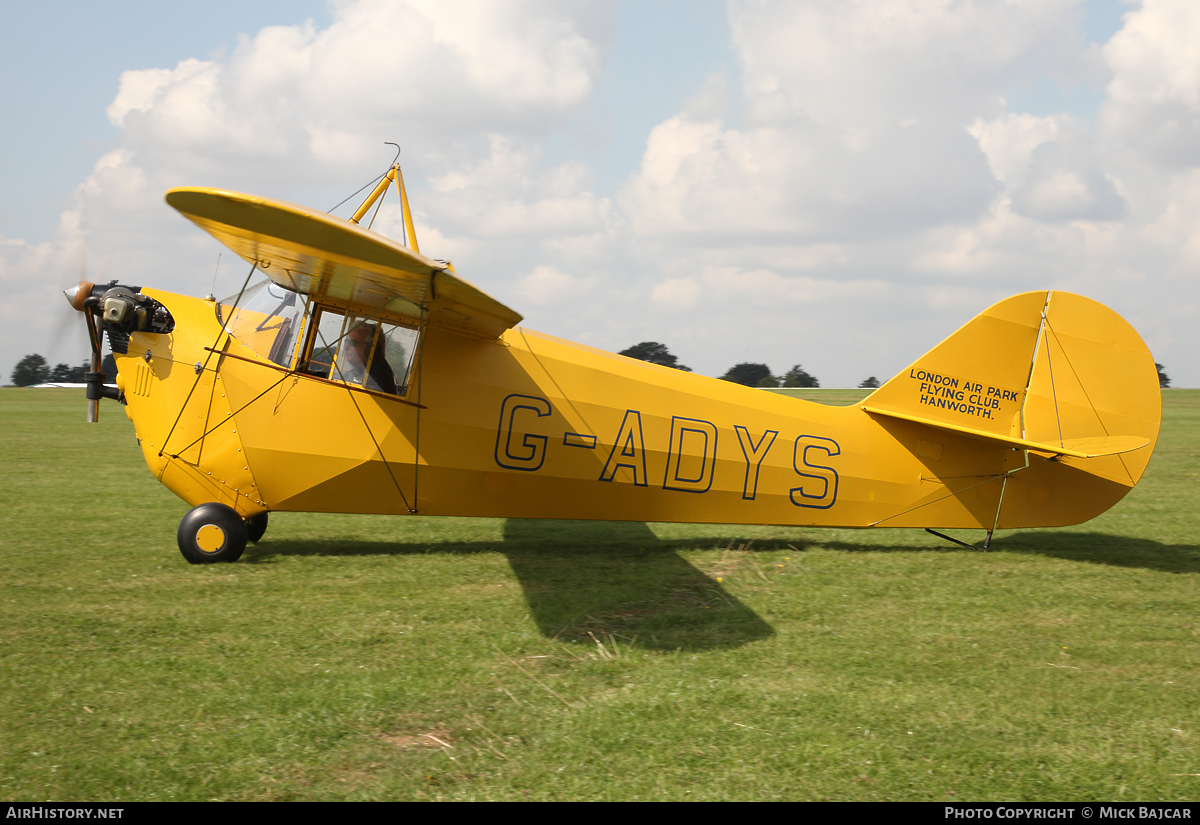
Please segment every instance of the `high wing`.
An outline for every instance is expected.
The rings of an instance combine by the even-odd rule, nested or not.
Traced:
[[[423,317],[429,324],[492,340],[522,320],[519,314],[455,275],[444,262],[429,259],[395,242],[352,223],[303,206],[214,188],[184,187],[168,190],[166,202],[264,273],[266,277],[285,288],[348,308],[381,311],[419,322]]]

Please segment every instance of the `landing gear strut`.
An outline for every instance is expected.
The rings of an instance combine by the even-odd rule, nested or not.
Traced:
[[[967,543],[937,531],[929,528],[925,528],[926,532],[939,537],[966,548],[974,550],[981,550],[986,553],[989,550],[993,534],[993,530],[988,530],[984,542],[983,547],[979,548],[972,544]]]
[[[248,536],[247,522],[232,508],[224,504],[209,502],[194,507],[181,521],[177,535],[179,548],[185,559],[192,564],[204,564],[222,562],[234,562],[243,555]],[[265,517],[262,526],[265,531]]]

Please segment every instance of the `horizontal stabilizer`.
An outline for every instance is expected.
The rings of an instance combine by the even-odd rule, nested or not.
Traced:
[[[1016,448],[1079,458],[1093,458],[1129,452],[1143,448],[1152,442],[1149,438],[1134,436],[1099,436],[1065,439],[1055,443],[1046,443],[1011,437],[981,430],[909,414],[863,405],[862,409],[869,413],[909,421],[987,441]]]

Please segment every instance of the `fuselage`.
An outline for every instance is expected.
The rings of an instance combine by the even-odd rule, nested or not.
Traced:
[[[170,334],[134,333],[117,360],[121,385],[148,465],[161,481],[191,505],[218,500],[248,517],[262,510],[834,526],[995,527],[1006,473],[1028,461],[1025,453],[957,434],[870,414],[859,407],[831,407],[634,360],[517,327],[490,341],[434,327],[423,328],[403,398],[304,373],[302,343],[283,364],[270,360],[264,342],[240,340],[223,329],[216,303],[152,290],[142,290],[168,307],[177,323]],[[1009,520],[1012,526],[1073,523],[1095,515],[1095,505],[1109,506],[1126,491],[1114,488],[1107,500]]]

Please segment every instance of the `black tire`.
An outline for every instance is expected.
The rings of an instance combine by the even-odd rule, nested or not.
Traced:
[[[263,537],[268,525],[268,512],[265,511],[250,517],[245,520],[248,541],[255,544]]]
[[[224,504],[211,502],[196,506],[181,520],[177,535],[179,548],[185,559],[191,564],[204,564],[222,562],[234,562],[242,556],[247,542],[247,525],[236,511]]]

